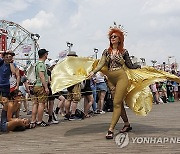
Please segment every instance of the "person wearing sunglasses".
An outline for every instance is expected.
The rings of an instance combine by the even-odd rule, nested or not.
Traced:
[[[124,102],[123,104],[126,95],[129,82],[128,77],[124,69],[124,65],[131,69],[136,69],[141,67],[140,65],[136,65],[132,63],[128,52],[124,47],[124,33],[121,28],[119,28],[115,26],[115,27],[111,28],[108,34],[110,44],[107,50],[106,48],[103,53],[99,63],[95,69],[89,73],[88,77],[92,77],[95,73],[102,69],[105,64],[108,68],[108,74],[106,74],[108,78],[108,84],[110,88],[110,90],[114,91],[113,96],[114,96],[113,105],[113,111],[112,120],[107,134],[106,135],[106,139],[113,139],[114,135],[114,129],[120,117],[121,116],[124,122],[124,126],[122,130],[119,131],[122,132],[127,132],[131,130],[132,128],[129,123],[127,115],[124,106]]]
[[[29,119],[23,118],[19,118],[19,114],[21,103],[20,103],[22,98],[22,94],[20,90],[17,89],[10,93],[11,98],[8,101],[8,102],[4,104],[1,115],[0,129],[2,132],[17,131],[22,131],[29,127],[30,122]]]

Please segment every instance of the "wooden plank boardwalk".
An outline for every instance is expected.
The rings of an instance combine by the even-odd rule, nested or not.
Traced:
[[[48,127],[44,128],[40,127],[22,132],[11,132],[7,134],[0,134],[0,154],[56,154],[108,154],[129,153],[133,154],[138,153],[152,153],[154,154],[165,153],[169,154],[174,153],[180,154],[180,102],[176,102],[174,103],[170,103],[157,105],[153,105],[153,109],[147,117],[136,116],[129,108],[127,111],[133,130],[128,133],[129,143],[128,145],[122,148],[116,144],[115,140],[106,140],[105,137],[111,118],[112,113],[107,113],[83,120],[79,121],[64,121],[60,116],[60,123],[56,125],[52,125]],[[123,125],[121,120],[116,128],[116,134]],[[157,138],[161,140],[155,141],[144,141],[145,137],[146,139],[153,138]],[[171,138],[175,138],[176,141],[169,142]]]

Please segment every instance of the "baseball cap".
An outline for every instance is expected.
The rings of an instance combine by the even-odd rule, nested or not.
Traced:
[[[43,56],[45,53],[50,52],[45,49],[40,49],[38,52],[39,57],[40,56]]]

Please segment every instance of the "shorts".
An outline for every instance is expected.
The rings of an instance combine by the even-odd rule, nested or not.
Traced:
[[[107,92],[107,84],[104,82],[99,82],[101,83],[96,83],[96,87],[97,91],[103,91]]]
[[[34,103],[39,104],[40,103],[44,103],[45,104],[46,103],[48,99],[48,95],[46,93],[44,89],[44,87],[40,86],[34,86],[34,99],[35,99]]]
[[[1,97],[5,97],[10,99],[10,92],[6,92],[0,91],[0,95]]]
[[[86,80],[86,83],[83,89],[81,89],[82,95],[85,96],[92,95],[92,91],[90,83],[90,80]]]
[[[67,96],[67,100],[69,101],[73,101],[74,103],[78,103],[81,99],[81,88],[80,84],[76,84],[72,90],[73,91],[68,91]]]
[[[7,132],[8,130],[8,122],[1,122],[0,125],[0,131],[3,132]]]
[[[177,92],[178,92],[178,86],[172,86],[174,87],[174,91]]]
[[[48,100],[50,101],[54,101],[55,99],[55,97],[52,93],[52,91],[49,85],[48,87],[49,91]]]
[[[26,96],[26,91],[24,86],[19,86],[19,89],[24,97]]]
[[[8,130],[8,126],[7,115],[7,111],[3,110],[2,110],[1,114],[1,118],[0,129],[2,132],[7,132]]]

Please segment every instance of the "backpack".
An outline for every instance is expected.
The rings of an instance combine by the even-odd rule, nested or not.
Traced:
[[[30,64],[30,65],[27,69],[27,77],[30,83],[31,83],[35,84],[37,79],[36,74],[35,70],[36,71],[35,69],[37,64],[35,62],[34,64]]]
[[[75,114],[75,116],[80,117],[78,118],[84,119],[85,115],[84,112],[79,109],[76,109]]]
[[[103,110],[107,112],[113,112],[113,99],[110,91],[107,91],[104,99],[105,102],[104,103]]]
[[[36,72],[36,65],[41,62],[37,62],[39,63],[30,64],[30,65],[27,69],[27,79],[28,79],[30,83],[35,84],[37,79]]]

